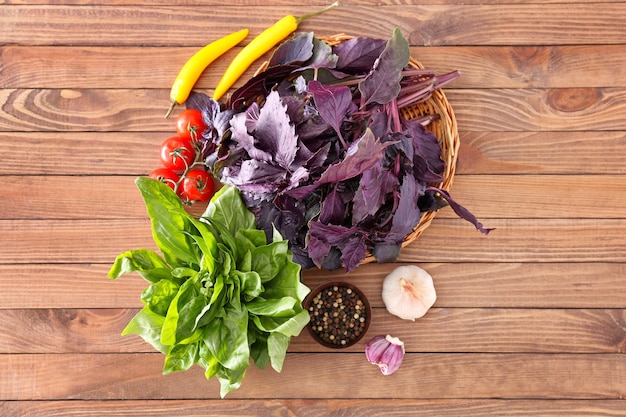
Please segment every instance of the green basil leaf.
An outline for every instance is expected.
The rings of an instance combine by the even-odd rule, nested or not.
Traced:
[[[192,235],[192,237],[202,252],[202,256],[200,268],[203,270],[208,271],[211,275],[215,272],[216,262],[218,255],[218,249],[217,240],[212,232],[208,228],[206,223],[192,219],[191,218],[193,224],[200,234],[200,236]]]
[[[199,357],[198,364],[205,369],[205,375],[206,379],[210,379],[216,375],[223,368],[217,359],[212,353],[204,341],[202,341],[199,346]]]
[[[168,347],[160,342],[160,337],[163,324],[165,319],[161,316],[153,312],[145,305],[131,320],[122,332],[122,336],[131,334],[138,335],[157,350],[164,353],[168,350]]]
[[[272,280],[264,284],[265,290],[262,296],[267,299],[276,299],[288,296],[293,297],[299,300],[304,300],[310,291],[308,287],[301,283],[300,278],[300,274],[301,266],[293,262],[288,262],[281,268]]]
[[[246,369],[249,365],[249,358],[250,354],[247,335],[248,318],[248,314],[245,308],[239,309],[228,306],[224,311],[224,316],[216,318],[211,325],[211,331],[206,333],[204,341],[211,352],[224,367],[233,370]]]
[[[223,253],[227,253],[231,255],[236,261],[238,258],[238,248],[236,240],[227,227],[218,221],[203,219],[203,221],[212,232],[218,239],[218,249]]]
[[[235,238],[239,248],[250,250],[252,250],[255,248],[267,245],[267,239],[264,231],[257,229],[241,229],[236,233]]]
[[[260,277],[258,273],[254,271],[246,272],[234,271],[234,275],[238,277],[239,281],[240,288],[239,293],[239,297],[243,296],[246,300],[251,300],[258,296],[263,292],[263,288]]]
[[[252,271],[252,253],[248,250],[246,250],[242,258],[238,264],[237,263],[237,268],[239,271],[247,273]]]
[[[161,335],[161,343],[167,345],[174,345],[177,341],[178,330],[180,314],[179,310],[193,298],[198,295],[194,279],[189,279],[182,284],[174,298],[172,300],[166,315]]]
[[[209,301],[202,295],[198,295],[183,305],[178,314],[179,315],[176,332],[176,343],[182,343],[181,341],[190,337],[196,330],[196,318],[200,315]]]
[[[278,299],[271,299],[267,300],[260,297],[245,305],[247,308],[250,314],[279,317],[291,316],[295,313],[293,309],[297,302],[296,298],[290,297],[285,297]]]
[[[267,343],[270,360],[272,366],[277,372],[281,372],[286,355],[287,349],[289,345],[290,338],[282,333],[274,332],[269,335]]]
[[[238,230],[255,229],[256,225],[255,217],[252,213],[245,205],[237,188],[230,186],[223,186],[214,196],[211,200],[205,212],[202,217],[209,218],[225,226],[234,237]]]
[[[148,306],[151,311],[165,318],[168,309],[173,299],[178,292],[179,286],[175,283],[167,279],[163,279],[151,285],[144,290],[141,297],[142,302]]]
[[[137,250],[130,250],[118,255],[108,274],[109,278],[115,279],[126,273],[137,272],[146,280],[150,282],[157,282],[162,279],[171,279],[170,267],[160,255],[153,251],[148,249],[139,249]]]
[[[291,317],[281,317],[263,316],[251,315],[250,317],[259,330],[269,332],[278,332],[288,336],[297,336],[308,323],[310,319],[309,312],[302,310],[298,312],[298,313]]]
[[[250,347],[250,354],[254,362],[255,366],[261,369],[265,369],[270,362],[270,358],[268,350],[267,341],[267,333],[261,333],[257,331],[250,332],[256,336],[254,341]]]
[[[196,362],[198,357],[199,346],[199,342],[191,344],[179,345],[172,346],[165,358],[164,363],[163,374],[168,374],[172,372],[189,370]]]
[[[242,382],[245,375],[247,369],[237,370],[222,368],[217,374],[218,379],[220,383],[220,395],[222,399],[230,392],[239,388],[240,388]]]
[[[252,254],[252,270],[257,271],[261,277],[262,282],[264,283],[269,281],[276,277],[277,275],[290,259],[288,254],[289,252],[288,241],[279,241],[253,249]]]
[[[198,264],[199,258],[195,244],[189,236],[191,229],[190,216],[186,211],[179,198],[169,186],[159,181],[145,177],[138,177],[135,182],[143,197],[151,222],[153,239],[169,264],[173,266]]]

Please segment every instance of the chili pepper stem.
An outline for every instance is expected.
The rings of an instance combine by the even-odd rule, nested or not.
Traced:
[[[172,101],[171,104],[168,109],[164,117],[164,118],[168,118],[172,112],[174,108],[177,104],[175,101]]]
[[[303,21],[312,17],[323,13],[329,10],[334,7],[338,6],[339,5],[339,1],[335,1],[335,2],[329,5],[324,8],[314,12],[301,16],[297,16],[295,17],[297,24],[299,24]]]

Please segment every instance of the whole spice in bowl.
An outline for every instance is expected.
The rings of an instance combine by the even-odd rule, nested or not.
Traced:
[[[367,299],[359,289],[352,285],[342,282],[330,282],[320,286],[311,292],[304,302],[304,308],[309,311],[310,319],[307,329],[313,338],[322,345],[331,348],[345,348],[358,342],[366,334],[371,318],[371,308]]]

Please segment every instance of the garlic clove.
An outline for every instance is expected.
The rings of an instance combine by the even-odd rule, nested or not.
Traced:
[[[414,265],[406,265],[395,268],[390,274],[386,276],[383,282],[382,297],[384,304],[389,312],[403,319],[413,321],[417,318],[423,317],[436,301],[436,293],[431,275],[423,269]]]
[[[404,343],[396,337],[379,335],[371,339],[367,344],[365,350],[365,355],[370,363],[378,366],[383,375],[390,375],[398,370],[403,360],[405,351],[404,348]]]

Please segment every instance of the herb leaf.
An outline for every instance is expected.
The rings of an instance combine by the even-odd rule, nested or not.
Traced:
[[[385,48],[375,63],[373,69],[368,75],[359,85],[359,89],[362,95],[364,106],[372,103],[385,104],[396,98],[401,88],[400,81],[402,78],[402,71],[408,64],[410,57],[410,51],[408,43],[402,34],[400,29],[396,28],[391,38],[387,43]]]
[[[317,109],[320,115],[335,131],[339,137],[343,139],[341,128],[346,115],[352,106],[356,107],[352,102],[352,95],[348,86],[331,86],[325,85],[315,80],[308,82],[308,91],[313,95]]]

